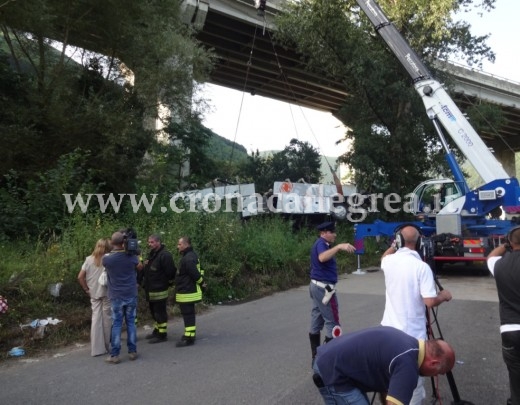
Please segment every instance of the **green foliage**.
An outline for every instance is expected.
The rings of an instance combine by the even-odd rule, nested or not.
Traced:
[[[241,145],[220,136],[210,131],[212,135],[209,139],[208,143],[204,148],[204,153],[208,158],[202,163],[206,166],[204,172],[211,177],[205,179],[204,182],[198,182],[198,184],[204,184],[210,181],[218,180],[233,184],[243,183],[244,174],[241,170],[241,166],[247,161],[248,157],[247,151],[245,147]]]
[[[69,218],[63,194],[68,194],[73,199],[80,193],[104,193],[105,197],[138,191],[166,196],[191,184],[204,184],[216,177],[229,178],[243,177],[236,163],[247,159],[246,149],[240,146],[217,148],[216,135],[201,125],[200,115],[205,105],[198,99],[193,77],[202,79],[211,65],[211,57],[195,40],[189,28],[180,21],[179,3],[175,1],[154,1],[129,5],[118,1],[104,4],[89,1],[70,7],[58,1],[29,0],[22,5],[5,4],[0,17],[3,37],[0,58],[0,119],[0,140],[5,147],[4,159],[0,162],[0,212],[6,219],[0,226],[0,239],[15,238],[19,235],[39,236],[43,239],[61,235]],[[183,164],[190,160],[190,176],[183,177]],[[130,214],[133,208],[126,202],[119,212]],[[162,142],[155,141],[157,134],[161,136]]]
[[[472,125],[478,128],[481,134],[488,133],[493,134],[497,133],[496,129],[502,126],[506,120],[502,111],[498,106],[486,102],[482,102],[476,105],[471,105],[466,111],[468,118]]]
[[[271,189],[275,181],[282,181],[288,178],[292,181],[297,181],[301,179],[308,183],[318,183],[322,177],[321,168],[321,156],[317,149],[307,142],[303,142],[293,138],[284,150],[265,157],[262,157],[258,151],[250,155],[247,162],[241,165],[241,171],[246,178],[255,183],[256,192],[264,193]]]
[[[118,229],[132,227],[137,231],[142,248],[146,251],[145,242],[149,234],[158,233],[167,247],[175,254],[177,242],[180,236],[191,236],[194,248],[198,253],[210,284],[222,285],[238,294],[245,294],[241,289],[241,280],[252,274],[272,277],[278,273],[287,273],[279,288],[293,286],[292,277],[298,282],[307,275],[309,250],[316,236],[314,231],[303,229],[297,233],[293,233],[291,223],[276,215],[255,217],[244,222],[234,213],[185,212],[181,214],[138,214],[131,217],[126,213],[116,218],[104,214],[88,214],[74,213],[70,219],[70,224],[61,235],[32,245],[28,243],[5,243],[6,258],[0,276],[0,294],[7,292],[1,290],[9,284],[7,280],[14,275],[23,274],[25,279],[30,279],[32,287],[43,289],[50,283],[60,282],[65,283],[74,282],[84,258],[90,254],[96,241],[103,237],[108,237]],[[352,227],[341,223],[340,233],[342,238],[352,238]],[[226,299],[222,296],[215,298]]]
[[[0,240],[9,238],[18,239],[22,237],[49,236],[62,230],[67,223],[67,217],[65,213],[64,195],[72,188],[79,191],[87,191],[89,174],[85,167],[86,155],[77,150],[69,154],[61,156],[56,163],[55,167],[50,169],[45,173],[37,173],[37,176],[27,182],[23,182],[14,170],[4,176],[5,188],[0,188],[0,216],[5,219],[0,224]]]
[[[213,133],[205,150],[208,155],[210,155],[213,160],[220,163],[230,163],[237,164],[246,161],[248,154],[245,147],[232,141]]]
[[[81,192],[130,193],[144,185],[153,191],[170,192],[181,188],[180,168],[187,157],[187,147],[192,151],[193,176],[196,181],[213,178],[213,168],[202,149],[210,134],[200,123],[200,114],[205,106],[198,97],[194,77],[202,81],[211,65],[211,55],[198,44],[188,26],[181,21],[181,11],[177,0],[129,3],[119,1],[104,3],[93,1],[65,3],[58,1],[29,0],[19,4],[3,3],[0,19],[2,38],[0,42],[0,138],[4,153],[0,165],[0,212],[5,219],[0,226],[0,239],[9,237],[61,233],[68,216],[63,194],[70,194],[74,197]],[[165,145],[155,141],[158,134],[169,135],[172,143]],[[185,142],[184,146],[178,146],[177,141]]]
[[[142,162],[137,180],[138,185],[150,191],[171,193],[178,190],[204,188],[206,184],[218,179],[234,184],[240,182],[238,178],[242,175],[239,165],[247,160],[247,151],[242,145],[238,145],[218,135],[201,125],[197,115],[193,115],[190,122],[185,122],[181,125],[177,123],[171,123],[163,132],[169,136],[169,143],[153,143],[148,152],[148,156]],[[182,171],[182,166],[178,162],[189,162],[190,169],[188,175]]]
[[[252,152],[248,157],[247,162],[240,164],[240,171],[242,176],[249,182],[255,182],[255,189],[257,193],[264,193],[273,187],[273,176],[269,162],[269,158],[261,156],[260,152],[257,150],[256,152]]]
[[[2,111],[4,118],[1,122],[0,140],[5,146],[5,158],[0,163],[0,174],[4,175],[11,170],[16,170],[20,181],[26,183],[36,179],[38,174],[53,169],[60,157],[79,149],[90,152],[85,163],[91,171],[93,182],[103,183],[113,191],[131,190],[132,182],[145,149],[151,143],[151,132],[142,130],[142,108],[134,96],[115,83],[105,83],[101,74],[92,64],[85,67],[78,65],[64,66],[62,74],[49,83],[35,86],[34,75],[13,71],[7,59],[1,58],[0,86],[8,89],[3,98]],[[11,92],[8,87],[14,87]],[[14,90],[20,91],[14,95]]]
[[[53,316],[63,321],[61,332],[54,336],[53,345],[69,343],[80,331],[88,328],[90,316],[88,299],[84,294],[76,279],[85,257],[91,253],[96,241],[122,228],[132,227],[137,231],[143,252],[147,254],[146,241],[149,234],[159,233],[165,246],[173,253],[176,263],[180,259],[175,247],[179,238],[186,235],[191,237],[194,249],[199,255],[209,289],[204,297],[206,303],[227,302],[231,300],[253,298],[300,285],[308,281],[309,251],[316,237],[315,231],[304,229],[297,233],[292,232],[291,223],[283,220],[278,216],[254,217],[245,222],[233,213],[220,211],[212,214],[207,212],[174,214],[155,212],[130,214],[128,210],[121,214],[82,213],[76,212],[70,216],[70,223],[61,235],[36,242],[2,242],[3,259],[0,268],[0,294],[8,299],[10,307],[9,312],[0,318],[0,349],[5,350],[17,339],[24,339],[25,347],[34,348],[39,345],[22,333],[17,325],[28,323],[32,320]],[[338,264],[341,271],[352,271],[356,269],[355,255],[338,255]],[[338,230],[341,241],[352,240],[353,228],[347,224],[340,224]],[[49,288],[61,282],[59,297],[51,296]]]
[[[303,142],[293,138],[283,151],[273,154],[270,162],[272,167],[273,174],[277,175],[276,179],[282,179],[289,178],[294,181],[301,179],[308,183],[319,183],[322,176],[321,171],[321,157],[319,151],[308,142]]]

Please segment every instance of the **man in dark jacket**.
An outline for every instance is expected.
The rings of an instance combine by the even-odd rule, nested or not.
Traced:
[[[191,238],[184,236],[179,239],[177,248],[182,257],[179,266],[179,271],[175,279],[175,285],[176,289],[175,300],[179,305],[181,313],[183,317],[185,329],[184,334],[181,340],[176,346],[181,347],[189,346],[195,343],[196,332],[195,313],[195,303],[202,301],[202,288],[205,286],[203,278],[203,272],[200,268],[200,264],[198,258],[191,245]]]
[[[167,310],[168,288],[173,285],[176,269],[172,255],[161,242],[160,235],[154,234],[148,237],[148,245],[150,249],[147,260],[144,263],[144,267],[139,276],[140,285],[144,288],[151,313],[155,322],[153,331],[145,337],[151,343],[157,343],[167,341],[167,323],[168,319]]]
[[[511,397],[507,401],[507,405],[520,405],[520,270],[520,225],[511,229],[506,237],[506,243],[498,246],[491,251],[487,258],[487,265],[495,279],[499,302],[500,332],[502,345],[502,356],[508,371]]]

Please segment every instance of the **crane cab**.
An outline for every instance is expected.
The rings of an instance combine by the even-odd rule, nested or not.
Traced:
[[[435,217],[440,210],[441,210],[449,203],[464,195],[463,190],[457,183],[450,179],[433,179],[422,183],[413,191],[410,204],[411,212],[417,216]]]

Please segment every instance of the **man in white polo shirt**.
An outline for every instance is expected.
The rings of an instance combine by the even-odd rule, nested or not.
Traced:
[[[385,278],[386,298],[384,314],[381,324],[385,326],[390,326],[398,329],[417,339],[427,340],[427,328],[426,307],[431,308],[437,306],[443,302],[451,300],[452,296],[448,290],[437,291],[433,274],[428,264],[424,262],[418,252],[421,240],[420,230],[415,226],[410,224],[402,227],[397,231],[395,243],[385,251],[382,257],[381,265]],[[418,384],[411,401],[410,405],[420,405],[425,397],[424,379],[419,377]]]

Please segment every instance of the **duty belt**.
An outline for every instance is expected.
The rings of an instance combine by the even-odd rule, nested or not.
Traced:
[[[324,288],[326,288],[328,286],[333,289],[335,288],[335,284],[329,284],[325,283],[312,279],[311,278],[311,282],[319,287]]]

